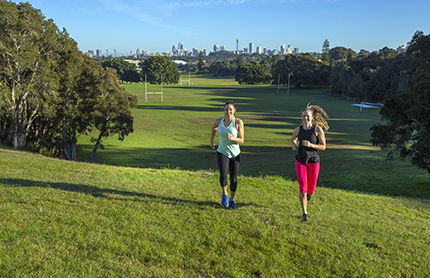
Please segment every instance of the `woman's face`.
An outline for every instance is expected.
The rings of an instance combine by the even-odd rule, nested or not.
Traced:
[[[234,116],[234,114],[236,111],[235,107],[233,105],[229,104],[224,106],[224,112],[226,117],[230,117]]]
[[[309,110],[304,110],[302,113],[302,120],[305,126],[306,125],[311,125],[312,123],[312,117],[313,119],[312,112]]]

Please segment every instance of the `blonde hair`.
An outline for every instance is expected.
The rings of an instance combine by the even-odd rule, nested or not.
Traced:
[[[308,103],[306,109],[303,110],[303,112],[306,111],[310,111],[312,114],[313,118],[313,122],[326,130],[330,129],[329,128],[329,126],[326,120],[324,118],[329,119],[329,118],[328,114],[324,111],[324,109],[317,105],[310,105],[310,103]]]

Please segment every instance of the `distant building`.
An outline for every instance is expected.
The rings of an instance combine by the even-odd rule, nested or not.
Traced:
[[[252,42],[250,43],[249,44],[249,53],[252,54],[253,52],[253,48],[254,46]]]
[[[218,44],[215,44],[213,47],[214,52],[219,52],[220,50],[220,46],[219,48]]]
[[[198,48],[194,47],[192,51],[192,55],[195,56],[199,56],[200,50]]]
[[[299,48],[294,48],[294,54],[299,54]]]
[[[292,54],[293,52],[293,47],[290,43],[287,47],[287,54]]]
[[[136,55],[138,58],[141,57],[141,52],[139,48],[136,50]]]
[[[96,52],[96,57],[102,57],[102,51],[99,49],[97,49]]]
[[[222,51],[226,51],[226,49],[225,45],[224,45],[220,47],[221,52]]]
[[[285,44],[282,44],[280,48],[280,54],[284,55],[288,52],[287,51]]]
[[[256,49],[256,51],[258,54],[262,54],[262,49],[259,45]]]

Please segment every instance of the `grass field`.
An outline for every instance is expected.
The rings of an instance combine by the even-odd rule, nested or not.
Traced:
[[[121,143],[112,138],[105,141],[106,148],[97,152],[97,163],[89,164],[64,161],[7,149],[0,149],[0,277],[430,277],[430,208],[429,175],[401,161],[386,162],[384,153],[369,144],[370,126],[379,121],[378,110],[370,109],[360,112],[347,101],[332,98],[322,90],[291,90],[289,95],[276,95],[276,88],[269,86],[240,86],[231,80],[192,76],[192,86],[164,86],[164,103],[152,96],[145,104],[142,85],[125,85],[128,91],[139,96],[139,107],[134,110],[135,132]],[[323,106],[330,116],[330,129],[327,133],[328,149],[322,153],[322,170],[316,193],[308,205],[309,222],[302,222],[294,169],[294,155],[289,142],[293,127],[300,125],[300,112],[309,102]],[[231,99],[237,103],[237,116],[245,120],[245,142],[242,146],[243,156],[240,172],[236,210],[221,209],[219,184],[214,151],[209,148],[210,128],[216,117],[222,117],[222,104]],[[80,160],[85,160],[91,149],[88,138],[80,138]]]

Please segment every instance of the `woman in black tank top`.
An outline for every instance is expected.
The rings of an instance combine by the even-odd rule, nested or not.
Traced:
[[[308,104],[307,108],[302,111],[302,125],[294,129],[293,134],[291,139],[292,147],[294,151],[298,150],[296,157],[296,171],[300,192],[299,196],[303,214],[303,220],[307,221],[308,217],[307,210],[307,204],[315,190],[320,168],[320,161],[319,150],[326,150],[326,140],[323,128],[327,130],[329,127],[324,117],[328,118],[327,114],[321,107],[314,105],[311,106]]]

